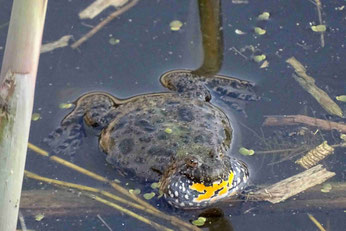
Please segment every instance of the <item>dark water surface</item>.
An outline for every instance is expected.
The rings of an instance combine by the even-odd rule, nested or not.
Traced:
[[[291,77],[292,71],[284,61],[293,55],[307,67],[308,73],[315,78],[317,85],[328,93],[334,100],[336,95],[346,95],[346,54],[345,50],[346,28],[346,0],[323,0],[322,18],[327,26],[325,37],[325,47],[321,49],[320,34],[311,31],[310,26],[319,24],[316,6],[310,1],[295,0],[289,1],[279,0],[251,1],[247,4],[235,4],[230,1],[222,1],[224,45],[224,59],[221,74],[255,82],[257,94],[263,98],[259,101],[249,103],[246,107],[247,118],[242,113],[234,112],[229,108],[223,109],[243,124],[261,135],[262,128],[268,140],[276,134],[292,142],[293,127],[267,128],[261,127],[265,115],[303,114],[323,119],[329,119],[340,122],[345,120],[328,115],[314,99],[300,87],[296,81]],[[59,103],[71,102],[87,91],[106,91],[120,98],[125,98],[143,93],[166,91],[159,83],[159,76],[166,71],[174,69],[197,69],[202,61],[202,52],[197,1],[142,0],[133,8],[114,20],[76,50],[66,47],[42,54],[37,79],[34,112],[40,114],[41,120],[32,122],[30,142],[50,151],[43,139],[56,128],[69,109],[59,109]],[[316,226],[309,220],[307,213],[311,213],[329,230],[344,230],[346,226],[345,207],[328,208],[302,206],[295,208],[278,208],[263,202],[254,203],[244,202],[233,206],[225,205],[220,207],[225,216],[205,230],[317,230]],[[43,39],[43,43],[52,42],[64,35],[70,34],[77,40],[91,29],[86,24],[95,25],[113,11],[110,7],[94,20],[79,20],[78,13],[93,1],[71,0],[49,1]],[[273,183],[302,171],[292,160],[270,165],[273,161],[279,160],[277,154],[256,155],[242,158],[249,164],[251,184],[256,185]],[[99,151],[96,138],[90,135],[74,157],[61,156],[110,179],[118,179],[129,188],[141,188],[143,192],[151,192],[150,187],[140,185],[119,175],[105,162],[104,154]],[[27,228],[37,230],[108,230],[95,214],[75,213],[71,216],[48,216],[37,222],[33,216],[25,216]],[[29,150],[26,169],[44,176],[97,187],[105,187],[105,185],[73,171],[57,165]],[[151,230],[151,227],[114,210],[113,214],[102,214],[102,217],[113,230]],[[240,146],[263,150],[263,145],[253,132],[238,123],[237,127],[233,155],[239,155],[237,151]],[[331,181],[344,182],[346,164],[345,149],[336,149],[335,154],[322,162],[325,166],[337,174]],[[10,14],[11,1],[0,0],[0,55],[2,59]],[[151,200],[153,204],[169,214],[175,215],[187,221],[196,219],[201,211],[180,211],[170,208],[160,200]],[[247,59],[234,51],[251,46],[255,48],[255,55],[264,53],[269,64],[268,68],[263,68],[251,59],[252,52],[249,48],[243,53]],[[25,179],[23,189],[65,190]],[[322,135],[332,144],[340,142],[338,132],[323,132]],[[180,31],[171,31],[169,25],[172,20],[181,20],[184,24]],[[255,18],[265,10],[271,14],[269,21],[259,21]],[[268,31],[264,36],[257,35],[252,31],[256,25]],[[113,46],[108,42],[111,36],[121,42]],[[337,102],[345,113],[345,103]],[[236,29],[243,31],[245,35],[235,34]],[[278,149],[274,144],[272,149]]]

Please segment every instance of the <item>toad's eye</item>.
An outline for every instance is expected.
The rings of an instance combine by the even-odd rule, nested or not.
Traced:
[[[194,168],[198,166],[198,162],[197,159],[191,158],[187,158],[189,159],[185,159],[187,160],[185,161],[187,166]]]

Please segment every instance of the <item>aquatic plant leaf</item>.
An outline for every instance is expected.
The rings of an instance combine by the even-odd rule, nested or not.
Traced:
[[[172,21],[169,25],[171,30],[174,31],[179,31],[183,25],[183,24],[182,22],[178,20],[176,20]]]
[[[40,214],[35,215],[35,219],[36,221],[40,221],[43,220],[44,216],[45,218],[44,214],[40,213]]]
[[[260,20],[269,20],[270,14],[269,12],[264,12],[258,16],[257,19]]]
[[[59,106],[59,108],[64,109],[68,109],[72,107],[74,105],[71,103],[60,103]]]
[[[109,39],[109,43],[112,45],[115,45],[120,43],[120,40],[112,37],[112,38]]]
[[[261,62],[266,59],[266,55],[262,54],[263,55],[259,55],[253,56],[253,60],[258,63]]]
[[[324,25],[318,25],[314,26],[311,26],[312,31],[317,32],[325,32],[326,30],[326,26]]]
[[[193,221],[192,222],[193,225],[199,226],[203,226],[205,224],[206,220],[206,218],[204,217],[197,217],[199,218]]]
[[[141,193],[141,190],[139,189],[131,189],[128,191],[132,194],[133,194],[137,195]]]
[[[244,32],[238,29],[237,30],[236,28],[235,33],[239,35],[243,35],[247,33],[245,32]]]
[[[165,131],[165,133],[171,134],[172,133],[172,129],[171,128],[167,128],[163,131]]]
[[[255,27],[254,30],[255,33],[259,35],[263,35],[266,34],[266,30],[263,29],[259,27]]]
[[[155,196],[155,192],[150,192],[152,193],[146,193],[142,196],[147,200],[150,200],[151,199]]]
[[[345,143],[346,141],[346,134],[341,134],[340,137]]]
[[[346,95],[339,95],[341,96],[336,96],[336,98],[337,100],[342,102],[346,102]]]
[[[151,184],[151,188],[154,189],[156,189],[160,187],[160,183],[159,182],[155,182]]]
[[[32,121],[36,121],[40,119],[41,117],[39,113],[33,113],[32,116]]]
[[[328,183],[327,183],[323,184],[323,185],[321,189],[321,192],[325,193],[329,193],[331,190],[332,189],[332,185]]]
[[[252,149],[248,149],[244,147],[242,147],[239,149],[239,153],[246,156],[251,155],[249,156],[254,155],[255,151]]]

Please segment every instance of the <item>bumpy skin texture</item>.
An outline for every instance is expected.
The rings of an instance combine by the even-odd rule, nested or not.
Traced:
[[[160,177],[159,173],[163,173],[166,168],[170,165],[172,158],[179,159],[189,158],[197,153],[200,158],[206,161],[221,153],[226,153],[229,146],[232,130],[227,117],[222,111],[212,104],[195,99],[187,99],[175,94],[170,95],[154,96],[145,96],[136,99],[126,104],[120,105],[117,109],[122,112],[116,116],[105,130],[102,132],[100,142],[102,148],[107,154],[107,161],[122,169],[126,169],[150,181],[158,181]]]
[[[78,148],[85,133],[84,124],[103,130],[99,138],[100,147],[107,155],[107,161],[125,174],[131,174],[141,180],[148,182],[160,181],[162,190],[168,203],[176,207],[187,209],[204,207],[216,202],[225,197],[231,196],[242,190],[248,178],[248,173],[246,165],[233,157],[228,153],[231,143],[233,130],[230,121],[222,110],[209,102],[212,96],[216,96],[235,109],[242,111],[244,101],[257,100],[257,96],[252,92],[253,85],[246,81],[221,76],[207,77],[197,76],[188,71],[181,70],[168,72],[161,77],[161,83],[173,92],[142,95],[123,100],[118,99],[108,93],[96,92],[83,95],[77,100],[75,109],[62,121],[61,126],[49,138],[49,142],[56,152],[63,152],[72,153]]]

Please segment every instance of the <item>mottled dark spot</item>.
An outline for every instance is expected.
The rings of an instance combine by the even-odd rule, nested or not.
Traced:
[[[180,119],[187,122],[191,122],[194,118],[192,111],[187,108],[180,108],[178,111],[178,115]]]
[[[154,122],[157,123],[163,123],[165,121],[162,117],[161,119],[158,119]]]
[[[155,109],[149,109],[148,112],[150,114],[154,114],[155,113]]]
[[[134,143],[133,139],[129,138],[125,138],[127,139],[123,139],[119,144],[118,147],[121,153],[123,154],[127,154],[132,151],[134,144]]]
[[[165,156],[169,156],[173,155],[173,151],[166,148],[160,147],[158,146],[154,146],[152,147],[148,150],[148,154],[152,155],[161,156],[161,155]]]
[[[212,119],[216,118],[215,117],[213,114],[209,113],[205,113],[204,117],[209,120]]]
[[[194,138],[194,142],[197,143],[204,143],[205,141],[205,137],[202,135],[198,135]]]
[[[171,105],[181,104],[180,103],[179,101],[168,100],[167,99],[166,104]]]
[[[159,139],[157,140],[167,140],[168,138],[168,134],[166,132],[162,131],[161,130],[158,134],[157,138]]]
[[[151,141],[151,137],[149,136],[143,136],[139,138],[139,141],[142,142],[149,143]]]
[[[190,139],[190,136],[188,135],[184,135],[180,136],[181,141],[186,144],[189,143]]]
[[[135,123],[135,125],[141,128],[145,131],[148,132],[152,132],[156,130],[156,127],[149,122],[149,121],[142,119],[141,120],[137,120]]]

